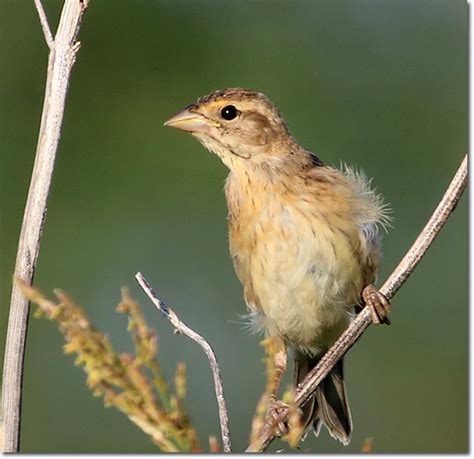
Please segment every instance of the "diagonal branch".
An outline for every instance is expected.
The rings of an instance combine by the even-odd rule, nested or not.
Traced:
[[[35,2],[47,43],[50,48],[45,94],[39,134],[34,165],[23,218],[17,253],[14,276],[25,280],[28,284],[32,283],[39,251],[41,236],[47,208],[47,202],[61,130],[66,98],[70,75],[79,47],[77,39],[83,14],[88,4],[88,0],[65,0],[57,32],[54,41],[47,25],[46,15],[39,0]],[[14,285],[12,289],[4,359],[2,395],[2,404],[0,408],[0,449],[4,452],[17,452],[19,447],[20,417],[24,354],[29,307],[29,301],[22,295],[19,286]]]
[[[431,217],[409,250],[384,284],[380,290],[388,299],[392,298],[414,270],[440,231],[455,208],[467,184],[467,154],[463,160],[444,195]],[[357,341],[372,322],[371,313],[368,307],[364,307],[349,327],[323,357],[298,387],[295,399],[296,405],[301,407],[313,394],[320,383],[329,373],[334,366]],[[265,450],[274,438],[275,427],[277,423],[286,420],[289,410],[285,410],[275,419],[269,419],[263,428],[261,435],[257,442],[248,447],[247,452],[260,452]]]
[[[51,30],[49,26],[47,17],[41,0],[34,0],[43,32],[45,40],[50,50],[53,48],[54,42],[53,36]]]
[[[218,406],[221,431],[224,452],[231,452],[231,442],[228,424],[228,414],[224,397],[222,381],[220,373],[220,369],[214,351],[206,340],[200,335],[189,327],[177,317],[174,311],[163,303],[139,271],[135,276],[137,281],[150,299],[158,309],[171,323],[175,328],[175,332],[183,334],[187,336],[201,346],[208,358],[213,375],[216,397]]]

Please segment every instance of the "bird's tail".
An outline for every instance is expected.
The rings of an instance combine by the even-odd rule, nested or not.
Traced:
[[[332,437],[340,441],[342,444],[347,445],[350,441],[352,430],[352,420],[346,392],[343,374],[343,363],[341,358],[338,362],[318,387],[314,395],[302,408],[303,413],[301,418],[306,430],[312,427],[316,436],[319,435],[321,424],[325,425]],[[295,367],[294,376],[295,386],[301,382],[308,373],[317,363],[320,357],[313,358],[297,352],[295,359]]]

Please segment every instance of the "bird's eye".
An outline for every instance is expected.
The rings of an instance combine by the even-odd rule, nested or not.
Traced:
[[[238,111],[236,107],[232,105],[227,105],[221,110],[221,114],[222,118],[228,121],[232,120],[236,118],[238,114]]]

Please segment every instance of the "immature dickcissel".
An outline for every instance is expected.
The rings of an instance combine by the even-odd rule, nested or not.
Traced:
[[[168,120],[165,125],[192,133],[204,146],[217,155],[230,170],[225,187],[227,201],[230,251],[236,272],[243,286],[245,300],[256,327],[280,343],[281,348],[278,357],[279,378],[286,367],[286,348],[292,348],[295,361],[295,385],[300,382],[347,327],[362,296],[373,312],[374,322],[387,322],[388,302],[373,286],[379,265],[379,227],[387,222],[386,208],[380,196],[371,189],[365,176],[346,167],[341,170],[325,165],[320,159],[297,143],[278,110],[264,94],[247,89],[233,88],[214,92],[200,99]],[[312,399],[303,407],[304,422],[318,433],[322,422],[333,437],[345,444],[349,442],[352,430],[352,421],[345,388],[342,359],[320,385]]]

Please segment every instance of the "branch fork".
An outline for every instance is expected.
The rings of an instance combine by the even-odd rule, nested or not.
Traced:
[[[54,39],[41,0],[34,0],[46,43],[50,50],[48,64],[46,87],[35,159],[20,235],[15,266],[14,277],[23,279],[27,284],[32,284],[39,251],[41,237],[47,209],[47,202],[60,136],[67,92],[70,75],[80,44],[77,39],[83,15],[88,5],[88,1],[76,0],[65,0],[56,34]],[[18,286],[13,284],[10,306],[4,360],[2,394],[0,414],[0,449],[4,452],[17,452],[19,448],[21,393],[26,335],[29,309],[29,301],[22,295]]]

